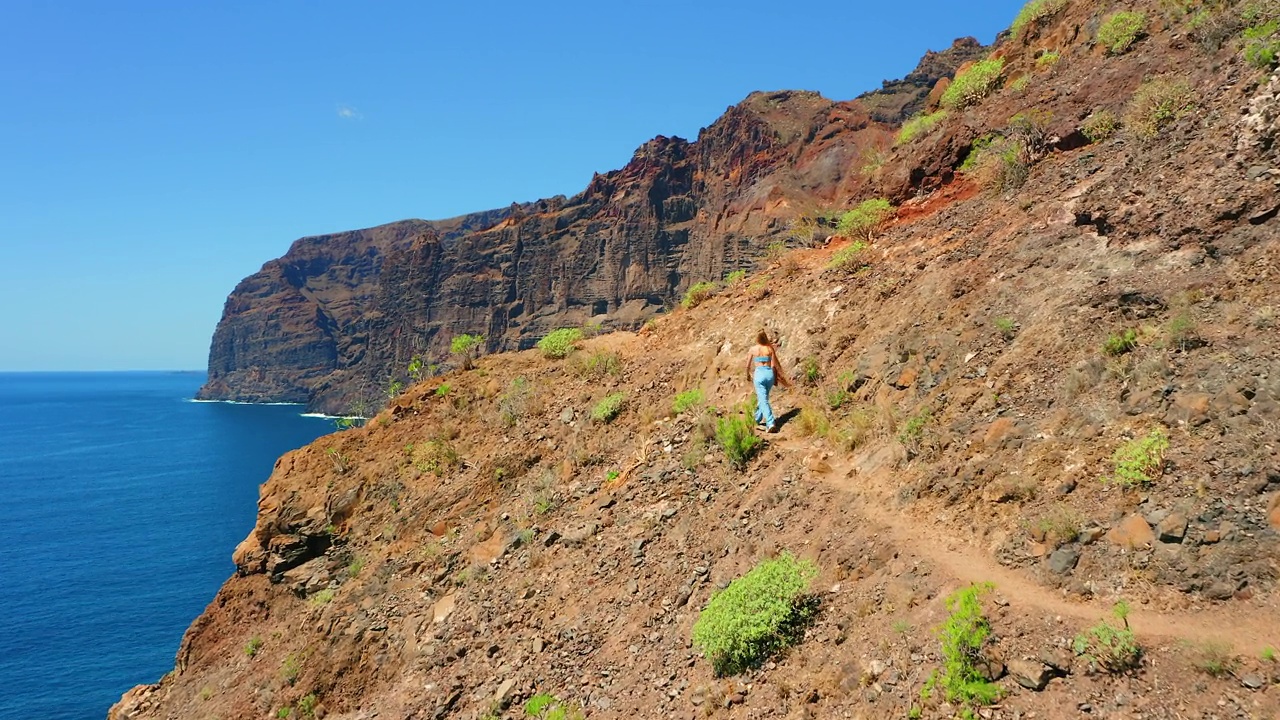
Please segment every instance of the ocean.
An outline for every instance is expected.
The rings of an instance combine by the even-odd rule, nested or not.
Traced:
[[[302,415],[300,406],[191,402],[204,373],[130,373],[0,373],[0,647],[0,719],[101,720],[120,695],[136,684],[154,682],[171,669],[182,634],[233,571],[231,552],[254,526],[259,485],[267,479],[278,456],[335,430],[332,421]]]

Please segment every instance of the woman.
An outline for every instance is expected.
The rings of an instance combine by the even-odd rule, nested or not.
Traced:
[[[755,412],[755,420],[758,425],[764,425],[768,432],[776,432],[775,418],[769,400],[769,395],[775,381],[783,387],[790,387],[791,383],[783,373],[776,349],[765,331],[761,329],[756,336],[756,344],[750,349],[747,368],[749,377],[755,386],[757,398],[757,408]]]

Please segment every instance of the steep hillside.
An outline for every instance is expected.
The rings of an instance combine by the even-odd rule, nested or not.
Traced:
[[[415,384],[363,428],[333,434],[282,458],[262,491],[257,528],[234,552],[237,571],[185,636],[172,674],[127,693],[110,718],[520,718],[534,694],[551,693],[593,718],[952,718],[1274,718],[1280,711],[1280,336],[1278,332],[1280,75],[1245,62],[1238,4],[1189,16],[1139,1],[1122,7],[1147,13],[1131,47],[1110,53],[1095,40],[1115,8],[1075,2],[1031,20],[993,50],[1004,66],[990,89],[867,165],[867,190],[902,201],[895,217],[869,237],[779,254],[697,305],[661,316],[640,331],[593,336],[562,361],[532,349],[481,357],[476,366]],[[690,637],[699,615],[717,589],[783,550],[816,563],[811,619],[788,650],[739,675],[718,678]],[[773,330],[798,388],[774,395],[785,422],[740,469],[716,441],[716,423],[739,417],[750,394],[743,357],[759,327]],[[946,653],[936,631],[953,614],[952,593],[978,582],[994,586],[978,599],[991,633],[974,653]],[[996,705],[946,695],[929,680],[950,662],[989,675],[1002,696]],[[397,267],[435,267],[444,241],[422,238]],[[675,141],[660,141],[644,156],[696,151]],[[624,398],[616,419],[596,408],[617,392]],[[406,274],[396,281],[430,287],[431,277]],[[527,220],[515,219],[485,233],[507,233]],[[927,110],[952,98],[936,88]],[[1152,104],[1153,87],[1173,100]]]
[[[633,329],[671,304],[692,284],[753,266],[775,241],[802,246],[812,241],[815,229],[793,222],[820,207],[835,207],[860,193],[867,178],[858,172],[864,153],[887,145],[893,128],[869,119],[864,100],[838,104],[809,91],[753,94],[700,132],[696,141],[659,137],[641,146],[625,168],[596,176],[582,193],[436,223],[408,221],[370,230],[299,240],[285,256],[244,281],[229,297],[210,350],[210,379],[200,397],[213,399],[302,401],[327,412],[347,412],[370,403],[419,354],[430,364],[448,363],[450,338],[465,333],[485,336],[488,352],[525,348],[550,329],[592,320],[606,327]],[[971,39],[941,53],[929,53],[908,80],[875,93],[876,107],[919,104],[921,88],[951,73],[981,47]]]

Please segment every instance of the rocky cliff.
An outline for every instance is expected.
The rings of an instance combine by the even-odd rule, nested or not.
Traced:
[[[376,228],[299,240],[287,253],[241,283],[229,297],[210,349],[209,381],[200,398],[305,402],[322,411],[343,412],[370,404],[416,355],[447,363],[450,338],[461,333],[484,335],[488,352],[525,348],[551,329],[594,321],[606,328],[633,328],[674,302],[689,285],[755,266],[771,243],[808,244],[815,230],[795,223],[820,208],[834,208],[863,191],[862,155],[889,146],[893,126],[871,120],[864,102],[838,103],[809,92],[754,93],[700,133],[696,141],[658,137],[639,148],[625,168],[596,176],[584,192],[440,222],[406,221]],[[982,48],[970,38],[941,53],[929,53],[908,79],[876,93],[877,102],[903,108],[924,102],[920,93]]]
[[[1145,31],[1126,52],[1107,51],[1094,39],[1106,12],[1089,3],[1058,5],[995,48],[1002,80],[919,136],[890,148],[862,183],[903,201],[893,219],[867,236],[779,254],[695,306],[659,317],[649,328],[594,336],[563,360],[529,350],[483,356],[476,367],[415,383],[364,427],[332,435],[282,458],[261,493],[255,530],[234,550],[235,573],[184,636],[172,673],[129,691],[109,715],[114,720],[205,717],[515,719],[537,716],[525,702],[552,695],[570,712],[592,718],[990,718],[1275,718],[1280,711],[1280,334],[1276,334],[1280,269],[1280,74],[1246,61],[1235,6],[1214,6],[1208,19],[1236,29],[1227,42],[1201,43],[1202,22],[1155,1],[1123,4],[1145,14]],[[791,612],[790,647],[723,678],[691,634],[712,597],[760,563],[785,551],[815,563],[817,576]],[[781,356],[798,387],[774,392],[782,427],[749,452],[723,428],[748,413],[743,360],[756,329],[778,329]],[[703,166],[697,146],[667,139],[647,147],[628,168],[673,190],[714,186],[698,167],[751,168],[764,149]],[[512,216],[470,237],[500,236],[531,224],[611,206],[624,177],[597,177],[593,194]],[[446,239],[426,234],[405,245],[394,281],[423,288],[450,280]],[[555,302],[563,286],[508,285],[501,255],[491,278],[463,266],[474,309],[503,287]],[[798,96],[754,95],[730,113],[752,126]],[[828,151],[819,141],[764,178],[807,176]],[[642,199],[626,207],[638,217],[659,211]],[[955,689],[937,681],[947,671],[966,681]]]

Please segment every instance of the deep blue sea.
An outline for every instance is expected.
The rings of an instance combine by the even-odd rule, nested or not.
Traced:
[[[0,719],[101,720],[121,694],[136,684],[154,682],[171,669],[182,634],[233,571],[231,552],[254,526],[259,485],[267,479],[277,456],[334,430],[333,422],[300,416],[299,406],[241,405],[189,401],[204,379],[203,373],[0,373]]]

